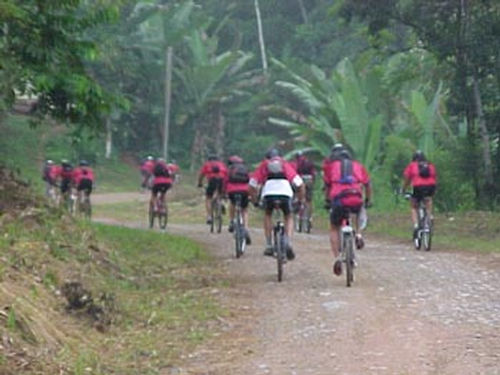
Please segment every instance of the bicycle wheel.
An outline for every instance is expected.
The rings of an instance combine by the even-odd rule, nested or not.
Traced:
[[[346,287],[350,287],[354,279],[353,274],[354,261],[353,244],[352,236],[348,235],[349,236],[344,236],[344,245],[343,249],[345,253],[345,258],[346,278]]]
[[[309,207],[306,205],[304,208],[302,215],[302,227],[304,232],[309,233],[310,233],[311,228],[310,213]]]
[[[216,218],[217,233],[221,233],[222,227],[222,203],[220,199],[217,200],[216,211],[216,215],[215,220]]]
[[[211,202],[211,206],[210,219],[211,217],[210,224],[210,232],[213,233],[214,231],[215,222],[214,224],[216,206],[216,202],[217,201],[213,200]]]
[[[426,216],[424,219],[424,225],[421,236],[421,241],[423,246],[426,251],[430,251],[431,250],[432,238],[432,226],[430,222],[430,219]]]
[[[283,228],[280,228],[275,236],[275,242],[276,240],[275,247],[276,251],[277,267],[277,272],[278,282],[281,282],[283,278],[283,268],[285,262],[285,258],[284,237]]]
[[[149,220],[149,227],[151,230],[154,226],[154,221],[155,217],[154,206],[153,207],[150,203],[149,208],[148,216]]]
[[[167,224],[168,215],[165,209],[165,212],[162,212],[158,214],[158,218],[159,226],[163,231],[166,228]]]
[[[80,210],[84,217],[86,219],[90,220],[91,218],[91,205],[90,201],[88,197],[85,197],[83,202],[82,202],[80,206]]]

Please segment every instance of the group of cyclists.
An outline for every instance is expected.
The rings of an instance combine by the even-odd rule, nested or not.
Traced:
[[[210,155],[198,172],[198,188],[202,187],[206,178],[205,205],[208,225],[212,222],[211,204],[214,194],[229,198],[229,232],[234,231],[236,196],[241,207],[246,240],[247,245],[252,243],[248,229],[248,207],[250,202],[264,209],[264,226],[265,244],[264,255],[273,257],[272,232],[272,211],[277,205],[283,213],[285,229],[284,243],[287,258],[292,261],[295,257],[292,241],[294,227],[293,222],[294,206],[307,205],[312,213],[313,188],[317,172],[313,163],[300,151],[296,153],[294,159],[290,161],[285,160],[277,148],[271,148],[266,152],[265,157],[252,173],[241,156],[231,155],[225,164],[217,155]],[[361,250],[364,246],[363,231],[359,218],[363,208],[372,205],[372,189],[370,177],[365,167],[352,157],[350,150],[342,144],[338,143],[331,148],[330,155],[323,160],[321,167],[326,206],[330,213],[329,235],[331,250],[334,258],[333,271],[335,275],[342,275],[342,265],[339,252],[339,229],[343,221],[352,214],[356,248]],[[94,173],[87,160],[81,160],[76,168],[67,160],[62,160],[59,165],[47,159],[43,171],[43,178],[47,183],[46,195],[51,196],[53,191],[58,189],[63,197],[71,193],[71,189],[76,189],[79,202],[83,196],[89,197],[92,191],[94,182]],[[435,193],[437,180],[435,166],[427,160],[423,152],[418,150],[403,172],[403,191],[412,186],[411,209],[415,237],[418,227],[417,202],[423,199],[432,219],[432,197]],[[142,189],[151,188],[150,208],[158,198],[165,202],[166,194],[177,178],[180,167],[174,162],[167,163],[164,159],[149,156],[141,162]]]
[[[210,212],[212,199],[215,194],[227,195],[230,201],[229,212],[230,223],[228,229],[231,233],[234,226],[234,195],[244,196],[240,203],[243,211],[243,223],[246,231],[247,243],[251,243],[248,227],[248,208],[249,202],[264,209],[264,225],[265,244],[264,255],[273,257],[272,234],[272,213],[277,201],[284,216],[285,232],[284,240],[287,258],[292,261],[295,257],[292,243],[294,202],[312,207],[313,186],[317,173],[313,163],[300,151],[295,154],[295,158],[290,161],[285,160],[277,148],[271,148],[253,172],[250,172],[242,158],[236,155],[230,156],[227,161],[227,165],[215,155],[211,155],[201,168],[198,177],[198,187],[202,187],[203,179],[207,180],[205,205],[208,224],[212,219]],[[352,157],[350,150],[342,144],[338,143],[331,148],[330,155],[324,159],[321,166],[326,206],[330,213],[329,235],[331,250],[334,258],[333,273],[338,276],[342,274],[342,263],[339,251],[339,229],[343,221],[352,214],[356,249],[364,248],[363,228],[360,224],[360,215],[363,209],[372,205],[372,189],[370,177],[365,167]],[[415,230],[419,226],[416,210],[418,200],[425,199],[428,211],[432,213],[432,200],[436,187],[436,170],[433,164],[427,161],[423,152],[417,151],[403,173],[403,191],[412,185],[413,193],[411,200],[412,218]]]

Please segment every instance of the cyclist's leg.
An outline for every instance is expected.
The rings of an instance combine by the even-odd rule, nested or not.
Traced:
[[[231,233],[232,232],[234,227],[235,209],[235,196],[233,193],[229,193],[228,198],[229,196],[229,225],[228,229]]]
[[[150,203],[150,209],[154,209],[155,203],[156,198],[158,193],[158,185],[153,185],[151,190]]]
[[[208,182],[206,190],[205,199],[205,204],[207,219],[207,224],[210,224],[212,219],[211,217],[212,203],[212,199],[213,199],[216,188],[217,187],[214,179],[209,179]]]

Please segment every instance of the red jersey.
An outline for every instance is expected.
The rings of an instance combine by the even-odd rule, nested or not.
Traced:
[[[314,177],[316,173],[316,171],[313,163],[304,156],[301,156],[289,162],[290,164],[298,174],[302,176],[307,175]]]
[[[171,173],[172,174],[174,175],[178,173],[180,169],[181,168],[177,165],[172,163],[168,163],[167,166],[169,169]]]
[[[436,185],[437,181],[437,177],[435,167],[432,163],[428,162],[429,168],[429,177],[421,177],[419,171],[419,165],[418,161],[412,161],[405,169],[403,173],[404,177],[410,181],[413,187],[426,186],[432,186]]]
[[[158,161],[160,162],[156,162],[152,170],[154,177],[153,181],[153,185],[162,184],[172,184],[173,180],[173,173],[172,171],[166,163],[162,161]],[[157,169],[161,166],[163,173],[156,173],[161,169]]]
[[[76,186],[78,186],[82,180],[86,179],[91,181],[94,182],[94,174],[92,168],[85,166],[81,166],[74,169],[73,172],[72,178],[75,185]]]
[[[370,182],[370,178],[368,173],[362,164],[354,160],[352,162],[352,181],[342,181],[342,164],[341,160],[337,160],[325,159],[322,166],[323,172],[323,179],[328,188],[328,195],[329,199],[333,199],[346,190],[352,190],[358,192],[361,196],[362,192],[362,185],[368,185]]]
[[[52,181],[54,181],[60,176],[62,169],[63,168],[59,165],[54,165],[49,169],[48,176]]]
[[[252,180],[256,181],[258,184],[262,184],[266,182],[269,176],[268,165],[270,161],[269,159],[264,159],[259,165],[252,175]],[[294,179],[298,174],[297,173],[290,163],[280,157],[274,158],[275,159],[279,158],[282,162],[283,168],[283,177],[290,183],[292,183]]]
[[[222,178],[222,179],[226,178],[227,174],[227,168],[223,162],[216,160],[209,160],[204,163],[199,172],[199,174],[204,176],[209,180],[213,178]]]
[[[153,173],[153,169],[155,165],[155,161],[153,160],[147,160],[141,165],[140,170],[148,173],[151,174]]]

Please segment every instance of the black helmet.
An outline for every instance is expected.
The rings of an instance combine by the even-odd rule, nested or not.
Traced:
[[[215,154],[209,154],[208,159],[210,161],[214,161],[219,159],[217,155]]]
[[[80,160],[79,165],[82,166],[89,166],[89,162],[86,160]]]
[[[279,150],[275,148],[270,148],[266,153],[266,159],[270,159],[275,157],[280,156],[280,154]]]
[[[424,154],[423,151],[419,150],[417,150],[414,154],[412,158],[412,161],[425,161],[426,159]]]
[[[347,150],[342,143],[337,143],[333,145],[331,149],[330,159],[333,160],[337,160],[345,157],[345,153],[349,154]]]
[[[304,155],[304,154],[302,150],[298,150],[295,154],[295,157],[298,158]]]
[[[352,156],[350,152],[345,148],[340,151],[340,157],[344,159],[352,159]]]
[[[71,164],[68,159],[62,159],[61,161],[61,165],[64,166],[71,166]]]

